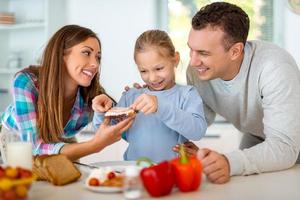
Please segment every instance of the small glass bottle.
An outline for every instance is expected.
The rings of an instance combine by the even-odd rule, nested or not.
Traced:
[[[128,166],[125,171],[125,175],[124,186],[123,190],[125,199],[139,199],[141,196],[142,191],[141,190],[141,183],[139,173],[139,169],[135,166]]]

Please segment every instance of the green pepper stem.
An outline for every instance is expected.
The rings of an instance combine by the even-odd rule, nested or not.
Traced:
[[[182,144],[181,143],[179,147],[179,151],[180,163],[183,164],[187,164],[188,162],[188,158],[184,149],[184,145]]]
[[[139,167],[143,161],[144,162],[148,164],[149,164],[149,166],[155,165],[154,164],[154,162],[150,159],[146,157],[140,157],[140,158],[136,160],[136,163]]]

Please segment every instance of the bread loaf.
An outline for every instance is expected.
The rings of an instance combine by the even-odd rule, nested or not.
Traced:
[[[81,175],[79,171],[74,165],[66,156],[61,154],[56,154],[58,155],[46,155],[36,156],[34,159],[33,168],[33,172],[37,175],[39,180],[46,180],[50,182],[55,185],[64,185],[77,180]]]

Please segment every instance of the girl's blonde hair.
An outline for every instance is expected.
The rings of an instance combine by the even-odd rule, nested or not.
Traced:
[[[64,105],[67,103],[64,97],[65,91],[64,77],[67,72],[64,57],[66,50],[67,50],[89,38],[95,38],[98,42],[101,50],[101,44],[99,39],[95,33],[91,30],[77,25],[68,25],[63,27],[55,33],[49,41],[44,51],[41,63],[41,67],[31,67],[27,70],[35,74],[38,78],[39,93],[37,105],[37,132],[45,143],[53,143],[62,141],[66,142],[70,141],[60,137],[64,131],[63,113],[68,111],[64,110]],[[91,118],[92,116],[92,111],[91,107],[93,98],[99,94],[105,93],[105,91],[99,83],[99,73],[97,73],[91,82],[90,86],[86,87],[79,87],[80,92],[85,104],[87,105],[91,112]]]
[[[161,56],[168,57],[174,57],[175,55],[175,49],[173,44],[169,36],[165,31],[159,30],[149,30],[144,32],[140,35],[136,41],[134,51],[134,60],[136,60],[136,57],[137,53],[141,53],[151,48],[156,48],[160,54]]]

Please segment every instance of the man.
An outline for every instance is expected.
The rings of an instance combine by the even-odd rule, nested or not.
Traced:
[[[187,71],[187,83],[196,86],[203,100],[207,122],[211,124],[214,120],[216,113],[222,116],[244,134],[239,150],[229,153],[221,154],[210,149],[199,149],[197,154],[203,165],[203,171],[212,183],[226,183],[232,175],[245,175],[291,168],[295,163],[299,154],[300,142],[300,92],[300,74],[297,65],[291,56],[284,50],[272,44],[260,41],[246,41],[249,29],[249,19],[247,15],[240,7],[224,2],[217,2],[204,7],[192,18],[192,28],[189,35],[188,44],[190,51],[190,65]],[[199,148],[190,143],[186,144],[187,151],[191,152]]]

